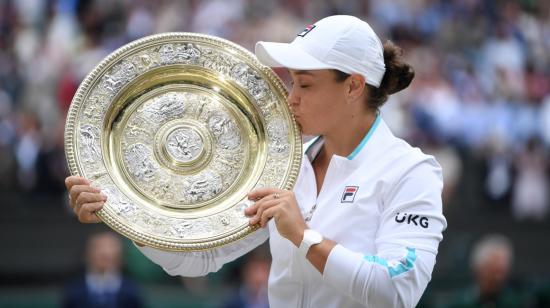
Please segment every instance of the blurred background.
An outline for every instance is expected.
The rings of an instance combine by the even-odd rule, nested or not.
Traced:
[[[129,241],[111,233],[105,225],[80,225],[69,209],[63,182],[68,173],[64,156],[63,137],[65,115],[79,83],[105,56],[126,43],[150,34],[172,31],[200,32],[223,37],[252,50],[257,40],[289,42],[307,25],[325,16],[336,14],[351,14],[367,20],[383,40],[390,39],[402,47],[406,58],[416,70],[416,78],[408,89],[392,97],[383,108],[383,115],[395,134],[436,157],[443,167],[445,180],[444,209],[449,225],[442,242],[432,280],[419,305],[423,307],[550,307],[550,221],[549,217],[550,81],[550,1],[430,0],[342,1],[278,0],[187,1],[73,0],[0,0],[0,307],[86,307],[86,294],[98,294],[90,307],[114,307],[116,302],[126,307],[265,307],[266,280],[270,262],[268,250],[264,247],[204,278],[189,279],[169,276],[141,255]]]

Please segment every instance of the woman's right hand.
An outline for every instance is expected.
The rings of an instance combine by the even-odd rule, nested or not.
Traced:
[[[100,189],[92,187],[90,182],[86,178],[75,176],[70,176],[66,178],[65,183],[67,189],[69,193],[69,199],[71,207],[77,216],[80,222],[85,223],[96,223],[101,221],[96,214],[103,206],[108,197],[101,193]]]

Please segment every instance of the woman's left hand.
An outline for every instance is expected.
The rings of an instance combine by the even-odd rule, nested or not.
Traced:
[[[277,229],[281,235],[291,241],[298,247],[302,240],[304,231],[307,227],[299,209],[294,193],[291,191],[272,188],[261,188],[251,191],[248,195],[249,200],[257,200],[254,204],[245,210],[245,215],[252,216],[249,223],[252,225],[259,223],[261,227],[265,227],[269,219],[274,218]]]

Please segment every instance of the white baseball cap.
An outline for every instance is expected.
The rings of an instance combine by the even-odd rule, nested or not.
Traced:
[[[363,75],[367,84],[379,87],[385,72],[385,68],[382,43],[369,24],[354,16],[342,15],[325,17],[314,24],[307,27],[290,43],[258,42],[255,47],[255,53],[260,62],[271,67],[283,67],[298,70],[336,69],[349,74],[355,73]]]

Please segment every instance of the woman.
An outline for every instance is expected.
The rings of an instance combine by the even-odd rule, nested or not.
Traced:
[[[309,26],[290,44],[259,42],[256,46],[256,56],[265,65],[288,68],[293,82],[288,101],[303,134],[320,136],[307,144],[299,177],[293,191],[265,188],[249,192],[249,198],[256,201],[245,213],[251,216],[250,224],[259,224],[265,228],[233,244],[205,252],[180,253],[160,251],[149,247],[138,247],[142,252],[172,275],[195,276],[204,275],[243,255],[269,238],[273,260],[269,280],[269,299],[271,307],[411,307],[416,305],[430,279],[442,233],[446,226],[441,203],[442,178],[440,167],[433,157],[424,154],[393,135],[379,115],[379,109],[389,96],[407,87],[415,74],[412,68],[400,59],[400,49],[389,42],[383,45],[368,24],[352,16],[331,16]],[[100,209],[106,199],[81,178],[68,177],[67,184],[75,211],[83,222],[99,221],[93,212]]]

